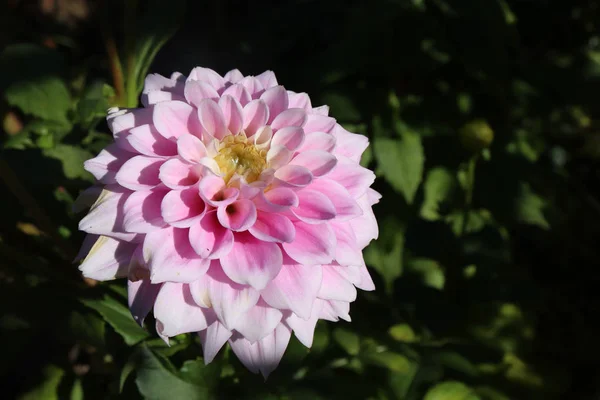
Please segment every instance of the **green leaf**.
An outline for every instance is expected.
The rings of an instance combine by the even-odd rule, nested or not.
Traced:
[[[519,196],[516,200],[516,205],[517,221],[531,225],[535,225],[543,229],[549,229],[550,225],[546,219],[544,212],[547,206],[546,200],[534,192],[527,183],[521,183]]]
[[[448,351],[443,351],[434,354],[433,357],[437,362],[445,367],[472,377],[478,376],[479,372],[474,364],[458,352]]]
[[[424,185],[424,201],[421,207],[420,213],[421,217],[427,220],[434,221],[440,218],[440,206],[450,201],[458,185],[457,179],[452,172],[445,168],[439,167],[430,170],[427,175]]]
[[[379,166],[378,170],[397,192],[401,193],[410,205],[413,201],[422,179],[425,158],[420,136],[412,132],[403,132],[401,140],[395,140],[387,138],[376,138],[374,142],[374,154]]]
[[[60,368],[54,365],[50,365],[45,367],[43,372],[44,380],[41,384],[30,391],[22,395],[17,399],[21,400],[58,400],[59,398],[57,391],[65,372]]]
[[[137,361],[134,357],[130,357],[123,367],[121,371],[120,377],[119,380],[119,393],[122,393],[124,387],[128,377],[130,376],[133,371],[135,371]]]
[[[169,400],[178,399],[201,400],[210,398],[207,389],[187,382],[177,375],[168,361],[152,352],[147,346],[143,345],[139,348],[137,355],[137,371],[136,384],[143,397],[150,400]]]
[[[84,392],[81,379],[77,378],[74,382],[71,391],[70,396],[70,400],[84,400]]]
[[[437,261],[426,258],[412,258],[407,264],[407,271],[415,275],[419,275],[424,285],[441,290],[445,284],[445,277],[443,269]]]
[[[366,250],[364,255],[366,263],[373,267],[383,278],[386,285],[386,290],[388,294],[392,294],[393,284],[395,279],[402,275],[403,269],[404,239],[404,228],[399,226],[395,220],[384,220],[381,229],[381,239],[371,244]]]
[[[336,342],[349,354],[354,356],[359,354],[360,347],[360,340],[359,336],[354,333],[349,331],[342,328],[336,328],[333,332],[333,337]]]
[[[70,331],[74,334],[76,338],[82,340],[91,345],[98,347],[104,347],[105,321],[100,318],[92,312],[84,314],[77,312],[73,312],[70,317],[69,324]]]
[[[197,359],[195,360],[189,360],[185,361],[180,371],[181,378],[188,382],[203,388],[211,388],[217,386],[220,375],[220,367],[217,362],[213,362],[205,366],[203,359]]]
[[[364,357],[364,360],[372,364],[384,367],[392,371],[403,374],[407,374],[410,373],[413,367],[413,362],[409,360],[406,356],[397,353],[391,352],[382,352],[378,353],[371,353]]]
[[[391,327],[388,331],[389,335],[394,339],[398,341],[405,342],[414,342],[417,337],[414,332],[412,328],[407,324],[398,324]]]
[[[116,332],[120,334],[128,345],[133,345],[139,342],[149,336],[148,332],[139,326],[132,317],[128,308],[113,298],[106,295],[101,299],[82,299],[82,303],[100,313],[105,320],[113,327]]]
[[[426,393],[424,400],[481,400],[479,396],[470,388],[461,382],[453,381],[448,381],[437,384]]]
[[[115,92],[113,88],[103,82],[98,81],[89,86],[85,91],[82,97],[77,104],[77,114],[80,122],[87,125],[91,124],[95,119],[104,118],[110,105],[110,99],[115,96]]]
[[[70,179],[80,179],[93,182],[93,178],[91,174],[84,170],[83,166],[83,162],[93,157],[91,153],[85,150],[75,146],[63,144],[60,144],[53,148],[44,150],[44,156],[59,160],[62,164],[64,176]]]
[[[9,86],[5,92],[5,96],[8,103],[21,109],[24,113],[39,117],[43,119],[62,122],[67,120],[67,113],[71,106],[71,99],[70,94],[66,86],[62,80],[56,77],[44,77],[34,81],[23,81],[17,82]]]

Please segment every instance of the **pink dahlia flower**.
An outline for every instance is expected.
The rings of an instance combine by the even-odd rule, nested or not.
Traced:
[[[349,304],[356,299],[357,289],[374,290],[374,286],[363,259],[362,250],[379,232],[371,207],[381,196],[370,188],[375,174],[359,165],[360,156],[369,144],[366,137],[348,132],[328,116],[328,106],[313,108],[307,94],[288,91],[278,84],[273,72],[245,77],[236,69],[222,77],[211,69],[197,67],[186,77],[176,72],[169,78],[154,74],[147,76],[142,97],[143,108],[109,110],[108,123],[116,141],[84,164],[102,185],[90,189],[101,193],[78,227],[88,234],[81,253],[84,258],[80,268],[85,276],[102,281],[127,276],[129,304],[134,319],[140,324],[152,309],[156,322],[156,331],[164,339],[187,332],[199,332],[205,360],[209,364],[226,341],[247,369],[267,376],[278,364],[293,332],[305,346],[311,347],[316,322],[320,319],[349,321]]]

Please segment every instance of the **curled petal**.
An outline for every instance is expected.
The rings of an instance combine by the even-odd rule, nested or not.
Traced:
[[[206,211],[206,206],[204,202],[200,197],[196,188],[192,187],[184,190],[174,190],[169,192],[164,198],[161,205],[161,214],[165,221],[171,225],[177,227],[189,227],[200,220]]]
[[[200,222],[192,225],[189,231],[189,240],[191,245],[194,250],[201,258],[212,259],[217,259],[227,254],[233,246],[234,239],[233,234],[229,229],[223,227],[219,222],[215,210],[204,215]]]
[[[305,222],[312,223],[318,223],[335,218],[336,214],[335,204],[324,194],[314,190],[304,189],[298,192],[299,203],[297,207],[292,207],[291,212],[299,219]]]
[[[131,147],[141,154],[150,156],[167,157],[177,155],[176,143],[174,141],[167,139],[158,133],[158,132],[151,124],[146,124],[131,129],[125,139]]]
[[[166,186],[173,189],[181,189],[189,187],[197,183],[199,178],[199,175],[196,169],[191,165],[177,158],[172,158],[162,164],[160,168],[159,175],[160,181]]]
[[[325,195],[335,205],[336,221],[345,221],[350,220],[362,215],[363,211],[357,202],[343,186],[333,180],[325,178],[323,178],[313,181],[309,188]]]
[[[235,83],[239,81],[244,78],[243,74],[237,69],[235,69],[228,71],[224,76],[225,80],[230,82]]]
[[[84,162],[84,169],[92,174],[100,182],[104,184],[116,183],[115,177],[122,165],[130,158],[134,156],[134,153],[131,153],[123,149],[114,143],[109,145],[104,149],[95,157]]]
[[[180,157],[187,162],[192,164],[199,163],[201,159],[207,156],[207,150],[204,144],[198,137],[189,134],[185,134],[180,136],[177,140],[177,151]]]
[[[293,126],[280,129],[274,134],[271,142],[271,146],[284,146],[291,151],[295,151],[301,146],[304,141],[305,137],[303,129],[300,127]]]
[[[217,216],[222,226],[237,232],[248,230],[249,228],[253,226],[257,218],[257,210],[252,200],[242,199],[234,202],[226,206],[220,206],[217,210]]]
[[[123,205],[123,226],[126,231],[137,233],[147,233],[161,228],[166,224],[161,215],[161,203],[167,192],[164,190],[152,190],[148,191],[137,191],[128,196]]]
[[[247,76],[239,81],[237,82],[242,85],[243,85],[254,99],[258,98],[264,91],[264,87],[262,85],[259,80],[252,76]]]
[[[253,137],[253,141],[255,146],[259,149],[264,149],[269,147],[272,137],[272,130],[270,126],[265,126],[258,129]]]
[[[266,160],[270,168],[277,169],[284,166],[288,164],[291,159],[293,154],[287,147],[280,145],[272,145],[267,153]]]
[[[230,86],[223,92],[223,96],[231,96],[239,102],[242,107],[244,107],[253,99],[248,91],[243,85],[239,84],[235,84]]]
[[[199,185],[199,194],[206,203],[214,207],[224,207],[234,202],[239,197],[239,189],[226,186],[222,178],[212,175],[207,175],[202,178]]]
[[[253,199],[258,209],[268,212],[281,212],[287,210],[291,207],[297,206],[299,202],[297,194],[291,189],[283,187],[277,187],[265,192],[261,192]]]
[[[269,116],[269,109],[267,105],[264,101],[260,99],[256,99],[251,101],[244,106],[243,113],[243,126],[247,136],[250,137],[255,134],[260,127],[265,126],[268,120]]]
[[[312,132],[305,135],[305,139],[303,143],[297,150],[299,152],[303,152],[313,150],[320,150],[330,152],[335,148],[336,144],[336,138],[332,135],[328,133],[320,132]]]
[[[140,155],[130,159],[122,165],[115,177],[116,181],[123,187],[133,190],[139,190],[150,189],[160,184],[159,171],[165,160],[158,158],[154,158]]]

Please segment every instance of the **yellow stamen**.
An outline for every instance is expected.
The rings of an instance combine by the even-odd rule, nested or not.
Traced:
[[[237,135],[228,135],[221,141],[219,152],[214,159],[218,164],[226,182],[235,174],[237,174],[245,179],[248,183],[256,181],[266,166],[266,150],[258,150],[255,145],[248,140],[244,134]]]

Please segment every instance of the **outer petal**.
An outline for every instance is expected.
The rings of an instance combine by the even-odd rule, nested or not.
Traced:
[[[224,76],[225,80],[230,82],[235,83],[239,81],[244,78],[243,74],[237,69],[235,69],[228,71]]]
[[[336,221],[344,221],[353,219],[360,216],[363,212],[362,209],[346,189],[338,183],[330,179],[322,178],[314,181],[308,188],[324,194],[335,205]]]
[[[201,258],[213,259],[217,259],[229,253],[232,249],[234,240],[233,233],[228,229],[223,227],[218,221],[216,213],[213,211],[206,214],[199,223],[192,225],[189,232],[189,240],[192,247]]]
[[[309,97],[306,93],[295,93],[291,91],[288,91],[289,103],[289,108],[301,108],[307,111],[311,111],[312,109],[311,101]]]
[[[249,341],[253,343],[263,338],[273,332],[281,320],[283,315],[280,310],[271,307],[262,300],[259,300],[257,304],[239,318],[235,324],[234,329],[245,337]]]
[[[297,221],[294,223],[296,230],[296,239],[291,243],[282,243],[283,248],[290,257],[301,264],[310,265],[327,264],[332,261],[335,253],[336,241],[335,235],[328,223],[324,223],[316,225],[309,224],[301,221]]]
[[[302,166],[310,170],[313,176],[320,177],[330,172],[337,164],[337,160],[335,156],[325,151],[319,150],[312,150],[306,151],[300,153],[290,161],[290,165],[295,165]]]
[[[161,203],[167,192],[164,190],[152,190],[150,191],[138,191],[131,194],[125,201],[123,207],[123,226],[126,231],[136,233],[147,233],[161,228],[166,225],[161,215]]]
[[[190,133],[199,136],[200,132],[198,119],[194,108],[185,102],[179,101],[170,101],[156,104],[153,111],[153,123],[155,127],[161,135],[168,139],[176,139],[183,134]]]
[[[145,124],[131,129],[129,134],[124,138],[130,145],[134,149],[141,154],[151,156],[165,157],[177,155],[176,144],[174,141],[167,139],[158,133],[158,132],[151,124]]]
[[[203,355],[205,366],[212,362],[219,351],[222,347],[232,335],[232,331],[227,330],[219,321],[215,321],[208,326],[205,330],[198,332],[203,350]]]
[[[282,112],[288,108],[289,101],[286,90],[281,86],[276,86],[266,90],[261,96],[260,98],[266,103],[269,108],[269,118],[268,122],[269,124]]]
[[[352,226],[349,222],[344,222],[332,221],[331,225],[335,233],[337,242],[336,249],[335,258],[338,263],[342,265],[351,265],[356,266],[364,264],[361,248],[357,245],[357,239]]]
[[[185,85],[184,95],[187,102],[195,106],[195,107],[199,107],[200,103],[205,99],[218,100],[219,95],[216,89],[208,83],[199,81],[188,81]]]
[[[350,160],[343,156],[338,156],[338,162],[335,168],[328,174],[327,178],[336,181],[346,188],[355,199],[363,195],[374,181],[375,179],[375,174],[371,171]]]
[[[336,208],[332,201],[324,194],[314,190],[304,189],[298,192],[299,203],[297,207],[292,207],[290,210],[297,218],[305,222],[312,223],[320,223],[335,218],[336,214]]]
[[[356,200],[363,212],[362,215],[349,221],[355,233],[357,240],[357,244],[361,249],[367,246],[371,240],[378,238],[378,225],[369,202],[368,195],[366,194]]]
[[[190,293],[188,285],[179,283],[168,282],[163,284],[157,296],[154,306],[154,315],[157,321],[157,332],[164,339],[184,333],[200,331],[207,328],[207,321],[203,309],[195,304]]]
[[[189,242],[187,229],[183,229],[168,227],[160,230],[147,234],[144,241],[143,250],[144,259],[151,273],[150,278],[153,283],[168,282],[191,282],[202,277],[208,269],[211,261],[203,259],[194,252]]]
[[[163,159],[144,156],[136,156],[125,162],[116,175],[116,181],[123,187],[133,190],[139,190],[150,189],[160,184],[159,173],[160,167],[165,163]]]
[[[271,124],[272,128],[276,131],[282,128],[289,127],[302,127],[305,123],[307,119],[306,111],[300,108],[290,108],[283,111],[273,119],[273,121]]]
[[[323,265],[323,274],[322,283],[318,293],[318,297],[325,300],[334,300],[352,302],[356,299],[357,291],[353,284],[347,280],[341,275],[331,266],[327,265]]]
[[[335,119],[330,117],[317,114],[308,114],[307,120],[304,126],[305,133],[317,132],[315,131],[329,133],[333,129],[336,124]]]
[[[277,80],[273,71],[268,70],[256,76],[256,78],[262,85],[265,89],[268,89],[278,85],[278,84]]]
[[[302,344],[309,348],[312,346],[315,328],[323,305],[323,301],[317,298],[313,303],[312,310],[308,319],[303,319],[292,313],[286,320],[286,324],[293,329],[295,335]]]
[[[362,266],[359,270],[360,276],[360,280],[357,284],[356,282],[355,285],[359,289],[367,291],[371,291],[375,290],[375,286],[366,266]]]
[[[190,73],[187,79],[188,81],[195,80],[205,82],[209,84],[217,90],[221,89],[225,84],[225,79],[212,69],[208,68],[200,67],[195,67]]]
[[[288,259],[285,263],[282,269],[275,279],[271,281],[261,293],[262,298],[271,306],[280,309],[288,309],[298,316],[303,319],[310,319],[312,306],[321,285],[322,275],[322,268],[319,266],[310,266],[297,264]]]
[[[129,262],[137,245],[104,236],[100,236],[95,243],[83,261],[79,268],[85,277],[103,281],[126,276],[128,271]]]
[[[201,125],[209,135],[218,139],[222,139],[228,132],[225,118],[221,109],[215,101],[208,99],[206,99],[201,101],[198,107],[198,114]]]
[[[339,125],[336,125],[331,132],[333,136],[337,139],[337,146],[334,152],[337,155],[342,155],[347,157],[356,163],[360,162],[361,156],[368,146],[369,144],[368,138],[365,136],[349,132]]]
[[[137,235],[125,232],[123,225],[124,217],[122,212],[124,203],[131,192],[117,185],[107,185],[104,189],[86,216],[79,222],[79,230],[89,233],[109,236],[124,240],[131,241]]]
[[[84,162],[84,169],[92,174],[99,181],[104,184],[116,183],[115,177],[121,166],[130,158],[134,156],[134,153],[128,152],[114,143],[109,145],[104,149],[95,157]]]
[[[280,271],[282,264],[282,253],[278,246],[274,243],[263,242],[255,238],[248,233],[236,233],[235,240],[232,250],[226,255],[221,258],[222,268],[229,278],[238,283],[243,284],[248,284],[258,290],[262,290]]]
[[[313,150],[322,150],[328,152],[332,151],[336,145],[336,138],[332,135],[328,133],[321,132],[315,131],[317,132],[312,132],[305,135],[305,139],[303,143],[297,150],[301,152]]]
[[[128,302],[129,308],[134,319],[140,326],[143,326],[144,319],[152,309],[161,286],[161,284],[152,284],[148,279],[135,281],[128,280]]]

